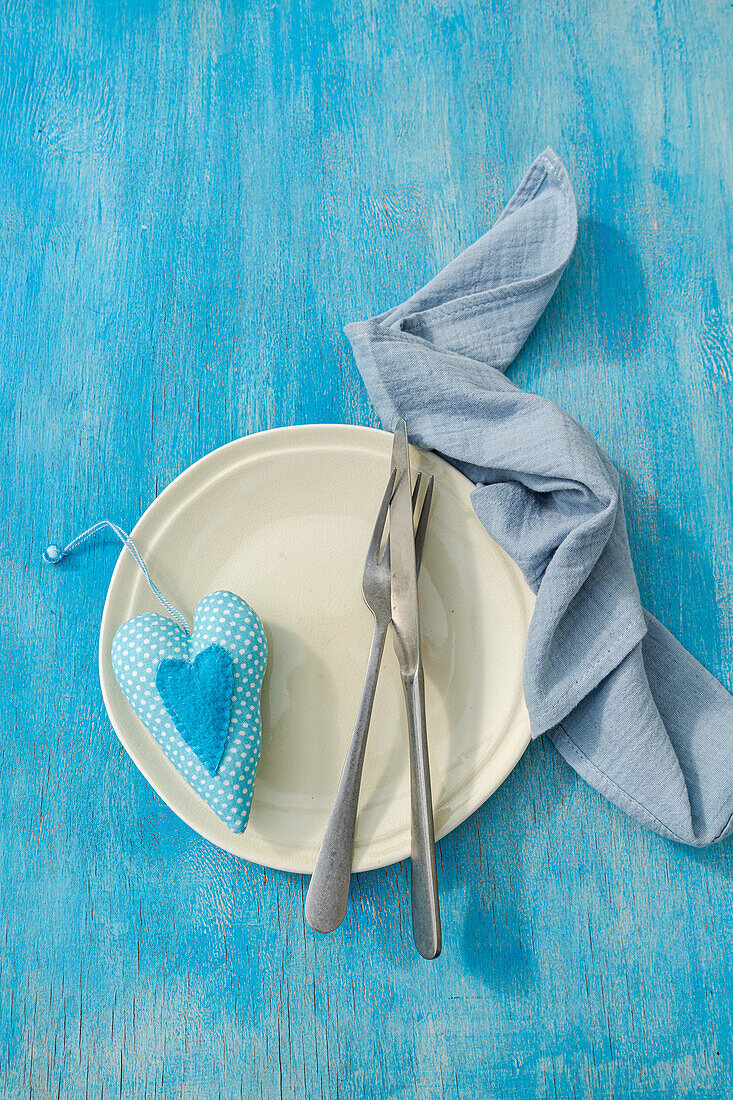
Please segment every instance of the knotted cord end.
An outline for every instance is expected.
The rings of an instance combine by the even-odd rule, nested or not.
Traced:
[[[50,544],[43,552],[43,561],[47,564],[58,564],[64,556],[63,552],[56,544]]]

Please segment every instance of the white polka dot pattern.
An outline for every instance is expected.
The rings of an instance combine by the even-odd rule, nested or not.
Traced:
[[[194,613],[193,631],[190,637],[171,619],[155,613],[142,614],[125,622],[116,633],[112,648],[112,662],[115,675],[130,705],[184,778],[233,832],[243,833],[248,820],[261,744],[260,692],[267,659],[267,641],[260,618],[246,602],[232,592],[218,591],[201,600]],[[234,670],[234,683],[228,739],[217,774],[212,777],[175,728],[155,685],[158,663],[165,658],[191,659],[212,643],[223,647],[231,657]]]

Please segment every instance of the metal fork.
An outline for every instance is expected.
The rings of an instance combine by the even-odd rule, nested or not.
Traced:
[[[374,616],[374,629],[360,705],[332,811],[309,887],[305,905],[305,916],[313,930],[325,933],[335,930],[343,920],[347,908],[359,795],[367,737],[372,713],[378,675],[387,633],[391,620],[391,584],[389,538],[380,554],[389,506],[395,483],[395,473],[393,469],[384,494],[366,557],[362,586],[364,599]],[[432,474],[428,480],[415,536],[416,565],[419,572],[428,518],[433,495],[434,479]],[[412,500],[414,515],[423,475],[417,473]]]

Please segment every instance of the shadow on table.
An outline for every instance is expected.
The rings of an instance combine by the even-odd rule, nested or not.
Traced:
[[[675,634],[683,645],[715,675],[719,674],[722,664],[718,615],[718,592],[705,536],[695,537],[670,510],[664,508],[655,491],[648,488],[626,468],[618,466],[631,552],[643,606]]]
[[[524,863],[529,831],[538,828],[531,808],[537,801],[536,771],[546,769],[546,754],[553,754],[552,748],[534,742],[501,787],[476,813],[439,843],[438,860],[445,959],[461,956],[467,969],[488,985],[520,996],[529,994],[535,965],[532,944],[532,874]],[[401,967],[419,963],[410,938],[409,861],[393,867],[357,875],[351,886],[356,906],[350,908],[343,929],[344,938],[357,940],[365,921],[399,925],[402,947],[397,958]],[[542,791],[543,829],[550,827],[564,796],[561,784],[550,782]],[[529,837],[530,848],[536,847]]]
[[[618,370],[629,369],[621,363],[641,354],[648,344],[650,317],[649,298],[644,270],[633,242],[613,226],[589,217],[580,217],[578,224],[578,236],[575,251],[550,302],[507,373],[522,388],[525,379],[568,372],[577,373],[579,366],[602,353],[611,363],[618,362]],[[543,385],[544,396],[553,397]]]
[[[463,910],[460,949],[466,967],[485,983],[499,990],[511,990],[514,996],[529,994],[535,967],[532,930],[532,888],[531,873],[526,864],[526,833],[531,815],[528,808],[537,790],[535,772],[545,768],[545,747],[534,741],[499,789],[471,818],[441,842],[442,889],[448,910],[453,895],[461,897]],[[562,797],[561,788],[550,783],[550,806],[544,805],[545,814],[552,818]]]

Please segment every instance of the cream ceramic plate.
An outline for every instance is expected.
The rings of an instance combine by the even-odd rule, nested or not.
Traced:
[[[100,672],[104,700],[113,726],[138,767],[169,806],[203,837],[247,860],[289,871],[311,873],[331,808],[361,692],[373,623],[359,590],[365,552],[388,473],[392,436],[374,429],[331,425],[284,428],[249,436],[214,451],[181,474],[153,503],[132,532],[157,584],[190,619],[197,601],[214,590],[227,588],[241,595],[260,613],[268,638],[269,656],[262,697],[263,743],[250,822],[244,834],[233,835],[186,783],[127,704],[112,671],[110,653],[115,630],[132,615],[160,609],[130,555],[123,551],[111,580],[101,625]],[[413,468],[435,474],[436,485],[420,580],[420,604],[436,835],[443,836],[469,816],[508,775],[529,742],[529,724],[521,687],[523,652],[533,599],[517,568],[489,537],[471,509],[469,482],[440,458],[412,449]],[[407,857],[410,847],[408,756],[403,697],[396,659],[388,638],[368,742],[354,859],[355,871],[379,867]]]

